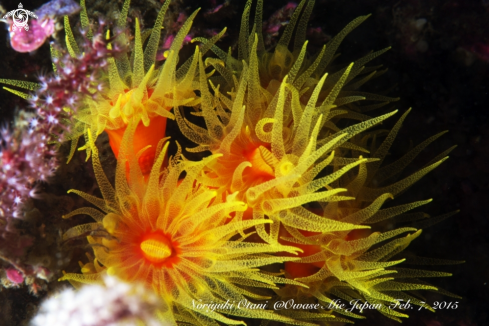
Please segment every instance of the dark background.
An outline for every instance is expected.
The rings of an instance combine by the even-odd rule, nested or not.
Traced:
[[[412,111],[406,120],[393,148],[392,157],[401,155],[412,143],[417,144],[432,135],[444,130],[450,131],[422,152],[413,163],[413,171],[453,144],[459,145],[450,155],[450,159],[421,180],[405,194],[403,200],[435,199],[425,209],[433,216],[460,209],[460,213],[425,231],[408,249],[423,256],[466,261],[463,265],[438,266],[434,269],[453,273],[453,277],[431,280],[434,284],[463,297],[462,301],[429,293],[427,299],[450,302],[459,301],[459,309],[437,311],[436,315],[426,311],[411,310],[409,319],[403,321],[403,325],[421,325],[432,326],[447,325],[460,326],[489,325],[488,307],[489,303],[489,247],[488,243],[489,167],[489,1],[477,0],[413,0],[397,1],[375,0],[317,0],[309,27],[321,27],[325,38],[333,36],[355,17],[371,13],[371,17],[344,40],[340,48],[341,56],[337,59],[337,63],[347,63],[369,52],[391,46],[390,50],[374,62],[390,69],[386,74],[372,83],[380,90],[395,86],[389,94],[402,98],[394,106],[402,112],[412,106]],[[49,49],[46,44],[34,53],[19,54],[10,48],[6,28],[0,28],[0,78],[35,80],[38,74],[50,71]],[[199,14],[194,26],[197,34],[210,27],[218,29],[228,25],[229,33],[222,43],[232,45],[236,38],[244,1],[231,0],[228,7],[214,15]],[[9,297],[13,304],[12,325],[20,324],[38,300],[32,297],[23,289],[4,290],[0,297],[0,304]],[[4,124],[10,121],[16,108],[25,108],[26,102],[4,91],[0,91],[0,116]],[[183,0],[175,2],[188,13],[201,5],[202,13],[223,2]],[[358,321],[356,325],[394,325],[398,324],[374,312],[366,312],[368,320]],[[132,6],[149,20],[155,15],[155,2],[134,1]],[[288,2],[279,0],[265,0],[265,19]],[[45,1],[23,1],[25,9],[34,10]],[[0,4],[8,11],[17,8],[18,1],[4,1]],[[311,48],[322,46],[321,40],[311,40]],[[423,20],[427,20],[422,29],[416,28]]]

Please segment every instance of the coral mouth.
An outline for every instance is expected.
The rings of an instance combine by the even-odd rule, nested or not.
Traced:
[[[171,256],[173,252],[172,242],[164,235],[160,233],[152,233],[147,235],[144,239],[140,244],[140,248],[143,253],[144,258],[153,263],[160,263],[164,262],[167,258]]]

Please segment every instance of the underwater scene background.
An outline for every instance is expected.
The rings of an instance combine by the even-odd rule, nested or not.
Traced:
[[[418,144],[445,130],[450,131],[423,149],[402,174],[406,176],[421,169],[436,156],[456,144],[448,159],[400,195],[397,205],[433,198],[432,202],[423,207],[423,211],[431,216],[438,216],[457,210],[461,211],[433,226],[424,228],[422,220],[418,225],[424,232],[402,252],[406,258],[412,255],[457,261],[452,265],[414,266],[418,268],[451,273],[450,277],[429,278],[428,282],[463,298],[454,298],[435,291],[423,291],[426,302],[458,302],[457,309],[437,309],[436,313],[414,306],[402,320],[404,325],[449,326],[489,325],[489,217],[487,213],[489,200],[489,2],[481,0],[418,1],[414,0],[389,1],[375,0],[316,0],[307,28],[308,51],[316,53],[349,23],[359,16],[371,14],[361,25],[350,32],[341,43],[337,52],[342,54],[334,60],[333,71],[337,71],[373,51],[392,47],[369,64],[382,65],[386,72],[365,84],[360,90],[400,99],[372,113],[372,118],[399,109],[397,116],[382,122],[382,128],[392,129],[402,114],[411,108],[386,159],[388,163],[396,161]],[[11,247],[10,238],[3,233],[0,245],[0,325],[29,325],[43,301],[66,288],[72,288],[67,281],[58,282],[64,273],[80,273],[79,261],[87,262],[86,252],[93,251],[84,238],[70,239],[62,234],[73,227],[94,221],[85,215],[62,219],[63,215],[88,205],[85,199],[67,191],[75,189],[102,197],[96,168],[92,168],[93,148],[90,160],[86,161],[89,150],[76,151],[69,164],[65,163],[70,151],[70,143],[65,142],[54,155],[61,161],[54,176],[40,182],[28,181],[36,190],[17,222],[10,226],[19,237],[26,236],[25,251],[13,258],[12,254],[19,246]],[[246,0],[172,0],[163,22],[164,32],[176,35],[188,17],[199,7],[189,34],[178,54],[180,65],[193,56],[195,47],[190,38],[200,37],[211,38],[227,26],[226,31],[216,45],[225,50],[231,47],[233,54],[238,52],[242,16]],[[70,23],[75,35],[80,28],[79,9],[56,12],[52,9],[53,30],[42,45],[25,54],[12,49],[7,22],[0,32],[0,79],[39,82],[38,78],[49,74],[53,68],[49,42],[57,42],[66,49],[63,15],[70,14]],[[0,94],[0,116],[3,130],[8,127],[9,133],[2,132],[4,153],[9,141],[15,141],[15,132],[29,124],[35,112],[25,99],[3,90]],[[277,44],[299,2],[276,0],[263,0],[263,29],[265,46],[272,48]],[[133,36],[136,17],[140,23],[142,31],[152,28],[164,1],[132,0],[128,15],[128,26]],[[102,17],[109,25],[118,18],[124,1],[86,1],[87,15],[95,25]],[[101,133],[94,142],[103,171],[114,186],[117,161],[106,133]],[[183,148],[196,146],[182,133],[176,120],[167,119],[166,136],[172,136],[168,150],[171,156],[177,153],[176,139]],[[395,325],[399,323],[372,309],[366,309],[363,314],[367,319],[356,319],[343,316],[359,325]],[[172,38],[161,38],[156,56],[160,65],[167,59]],[[18,7],[17,1],[0,1],[1,16]],[[47,2],[31,0],[23,3],[25,9],[33,11]],[[190,153],[184,150],[183,155],[193,161],[202,160],[208,153]],[[261,318],[235,317],[234,320],[246,320],[247,325],[260,325]],[[396,221],[385,221],[379,228],[386,230],[394,228]],[[1,156],[3,172],[9,158]],[[251,17],[255,16],[256,0],[251,7]],[[338,126],[343,129],[351,125],[341,121]],[[324,321],[317,325],[342,325]],[[153,298],[147,298],[147,305],[153,306]],[[70,1],[58,1],[66,7]],[[82,136],[79,147],[85,143]],[[87,325],[103,325],[96,322]]]

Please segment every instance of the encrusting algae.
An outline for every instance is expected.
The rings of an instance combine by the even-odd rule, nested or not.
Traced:
[[[90,262],[81,265],[82,274],[67,273],[59,280],[69,280],[75,287],[101,281],[104,274],[114,275],[125,281],[142,281],[163,299],[169,308],[157,312],[160,320],[175,325],[195,325],[244,324],[243,317],[296,325],[314,325],[318,322],[351,321],[340,317],[365,318],[359,314],[339,308],[335,300],[360,301],[376,305],[379,312],[399,322],[408,315],[390,307],[401,299],[431,310],[417,290],[430,290],[457,297],[419,278],[451,276],[447,273],[399,267],[406,260],[401,253],[422,231],[410,226],[384,230],[380,223],[388,220],[411,221],[426,219],[428,214],[409,211],[429,203],[430,199],[395,206],[389,202],[443,162],[453,147],[438,155],[418,171],[403,177],[402,173],[422,150],[445,133],[432,136],[392,163],[382,165],[410,109],[402,115],[391,130],[374,128],[398,112],[393,111],[374,117],[367,114],[398,99],[359,91],[360,86],[385,72],[367,64],[389,49],[371,53],[342,68],[330,68],[342,40],[369,16],[356,18],[315,55],[307,52],[306,27],[314,6],[314,0],[301,0],[276,46],[271,51],[266,50],[261,32],[263,0],[258,0],[253,25],[250,19],[252,0],[247,0],[243,14],[236,58],[216,45],[227,29],[208,39],[199,36],[191,41],[196,45],[194,55],[178,66],[179,50],[199,10],[191,15],[177,34],[161,65],[155,61],[164,15],[171,1],[165,1],[152,30],[142,32],[137,19],[131,54],[110,55],[93,85],[102,85],[81,98],[78,109],[62,108],[72,114],[72,127],[65,132],[64,139],[73,141],[71,156],[81,135],[86,139],[83,148],[91,155],[94,171],[103,199],[71,189],[95,206],[78,209],[65,216],[90,215],[96,222],[71,228],[63,236],[63,241],[86,236],[94,254]],[[104,37],[108,50],[125,48],[130,38],[120,30],[125,27],[129,6],[126,0],[114,31],[92,35],[83,1],[81,21],[88,38]],[[170,135],[166,131],[167,118],[175,119],[182,134],[197,145],[187,151],[212,154],[196,163],[185,158],[179,145],[174,157],[166,158]],[[112,149],[118,159],[114,186],[109,182],[102,169],[95,140],[104,130],[108,133]],[[318,303],[327,309],[273,310],[271,303],[290,298],[299,304]],[[65,23],[67,50],[74,59],[85,53],[76,42],[67,18]],[[260,309],[222,309],[227,300],[262,305]],[[428,226],[451,216],[454,212],[422,221]],[[202,304],[217,304],[217,309],[202,309]],[[188,113],[200,117],[189,122]],[[22,88],[22,82],[6,81]]]

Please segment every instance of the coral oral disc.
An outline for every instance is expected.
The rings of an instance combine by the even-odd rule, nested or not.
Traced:
[[[249,152],[244,153],[245,156],[252,165],[252,172],[253,176],[257,178],[261,177],[266,181],[270,180],[274,178],[274,172],[272,168],[265,162],[260,152],[260,148],[258,147]]]
[[[149,261],[153,263],[160,263],[164,262],[167,258],[171,256],[173,251],[171,241],[164,235],[157,233],[153,233],[149,235],[141,242],[140,247],[142,251],[145,258]]]

